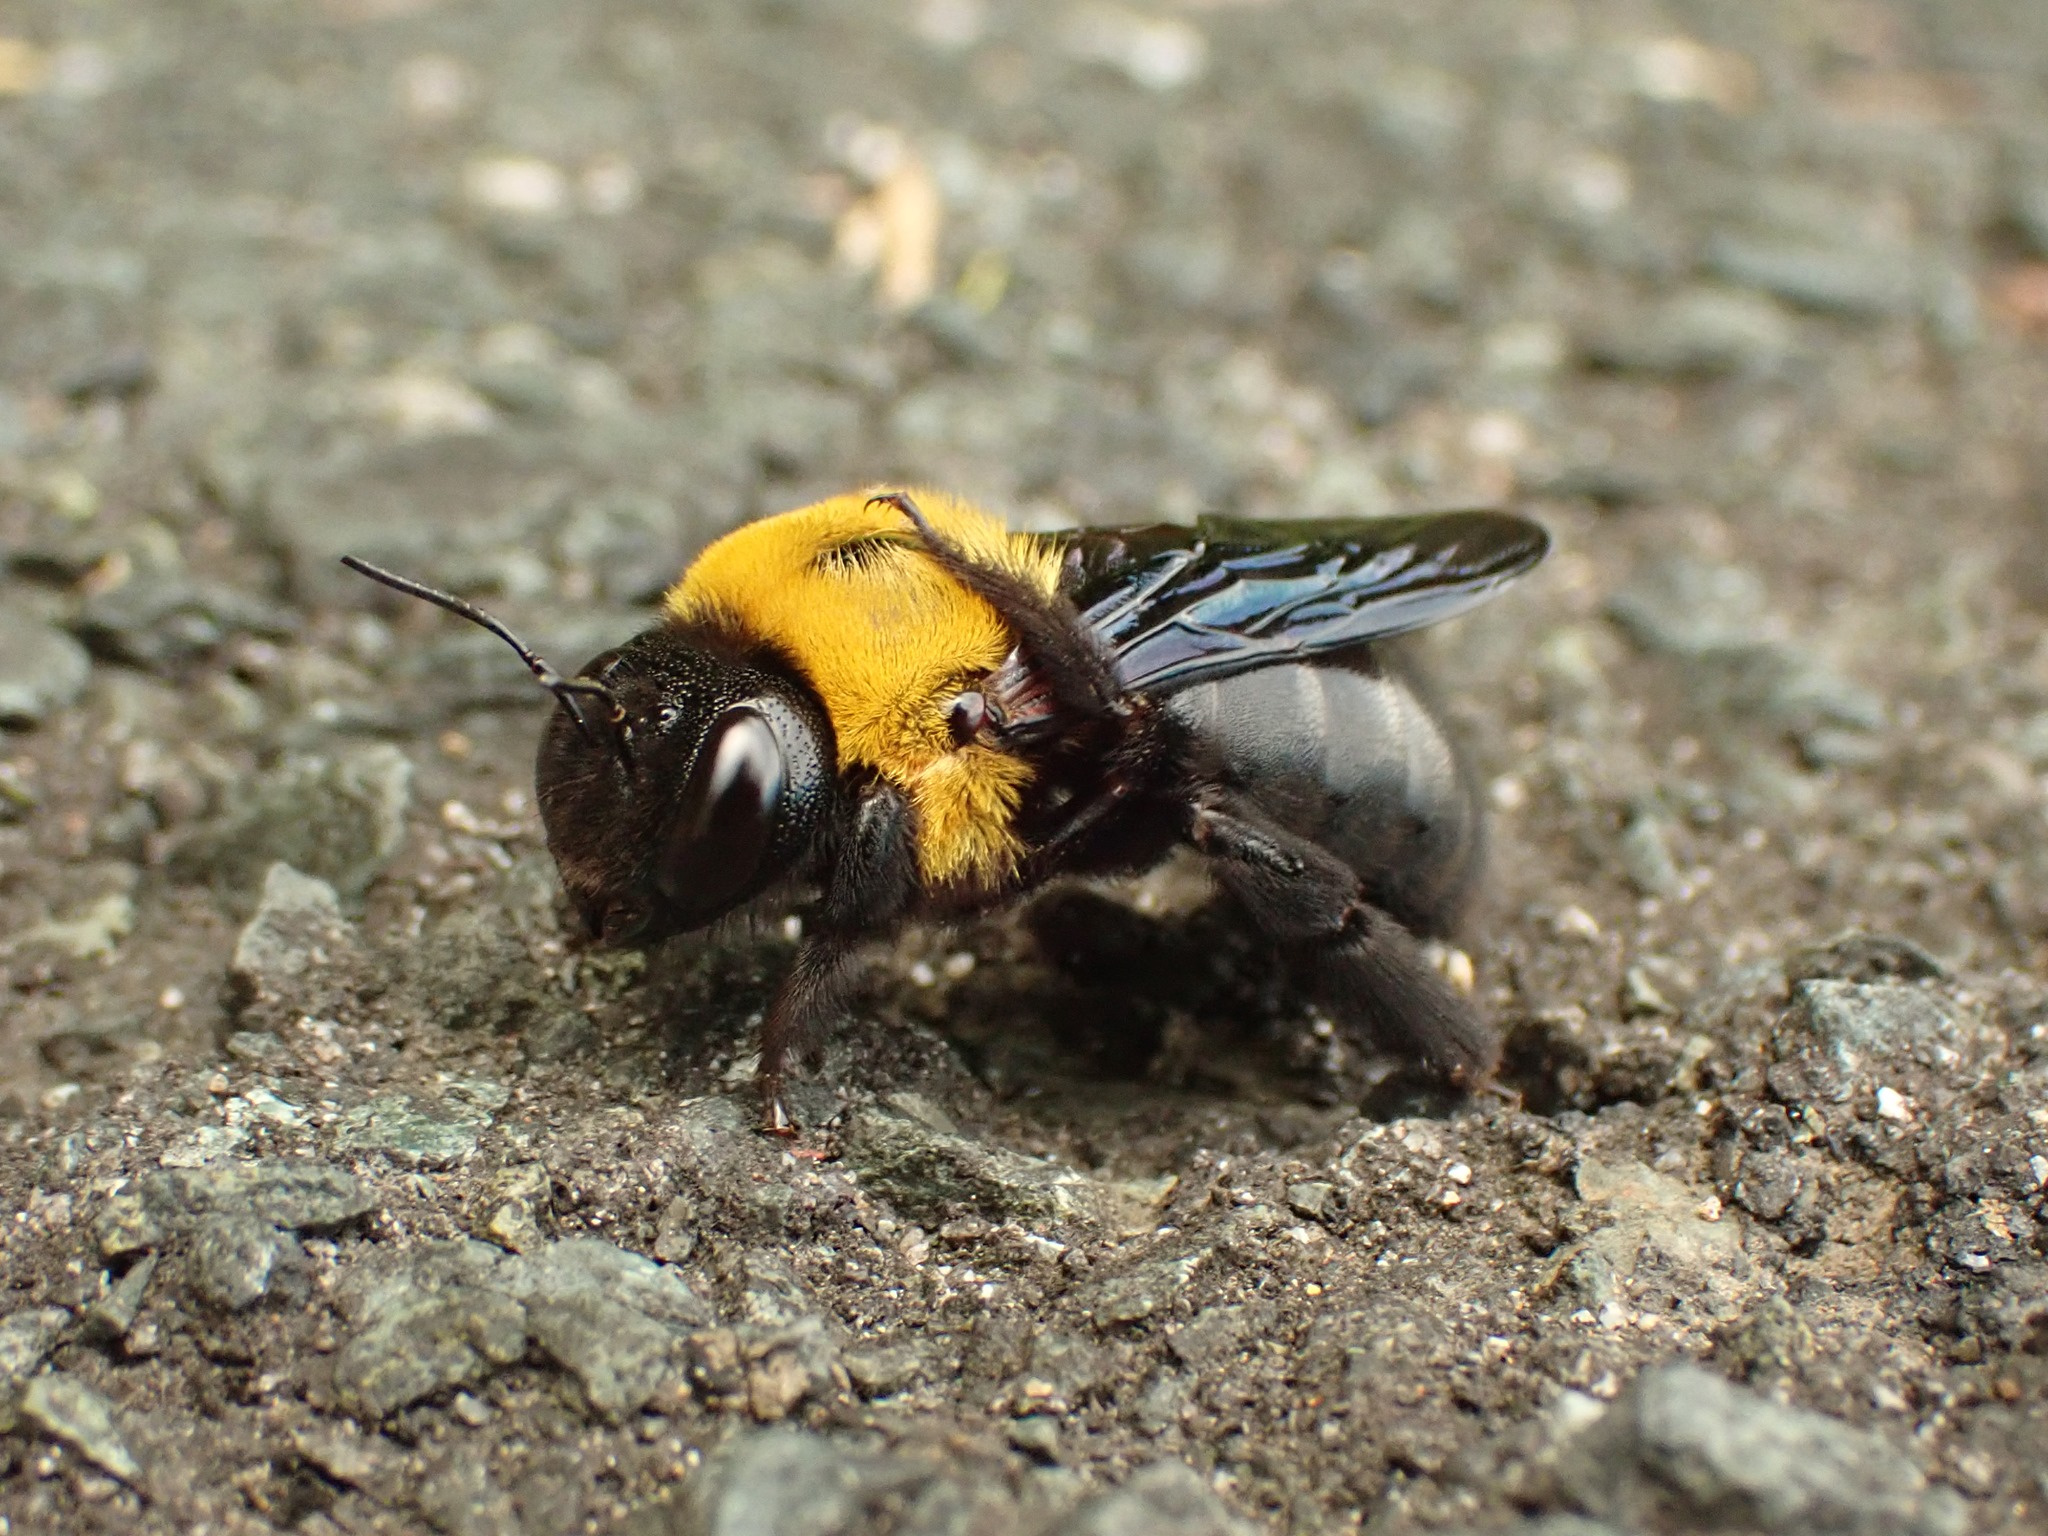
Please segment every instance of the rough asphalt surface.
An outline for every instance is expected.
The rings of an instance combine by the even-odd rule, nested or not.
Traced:
[[[1213,1],[1172,5],[406,0],[128,6],[25,0],[0,25],[0,1180],[0,1528],[10,1531],[995,1536],[1371,1531],[1928,1533],[2048,1528],[2048,9],[2035,0]],[[739,519],[884,478],[975,493],[1026,525],[1511,504],[1544,518],[1560,548],[1539,574],[1423,647],[1490,786],[1494,873],[1466,946],[1519,1103],[1434,1096],[1323,1019],[1180,869],[875,954],[861,1007],[798,1102],[813,1129],[789,1145],[750,1130],[750,1029],[792,944],[782,915],[640,959],[578,952],[537,835],[528,765],[546,703],[495,641],[341,572],[348,549],[475,595],[567,664],[634,630],[692,548]]]

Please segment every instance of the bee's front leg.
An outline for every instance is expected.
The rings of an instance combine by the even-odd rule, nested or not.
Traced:
[[[910,807],[900,791],[884,782],[868,786],[852,801],[844,826],[830,853],[822,897],[809,932],[770,1006],[764,1025],[756,1082],[762,1103],[763,1129],[775,1135],[794,1135],[799,1129],[785,1102],[784,1092],[792,1062],[814,1066],[830,1023],[842,1010],[851,980],[853,955],[862,943],[887,932],[902,916],[916,892],[916,867]]]
[[[858,942],[828,934],[806,939],[775,994],[765,1019],[756,1084],[761,1100],[763,1130],[775,1135],[793,1136],[800,1130],[785,1102],[785,1089],[792,1060],[808,1064],[819,1054],[829,1022],[842,1010],[851,977],[851,961]]]

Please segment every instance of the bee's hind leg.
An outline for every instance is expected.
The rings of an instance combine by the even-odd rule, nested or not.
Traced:
[[[1221,883],[1238,899],[1262,934],[1300,954],[1310,966],[1315,992],[1348,1022],[1368,1024],[1382,1043],[1405,1051],[1448,1082],[1471,1090],[1490,1087],[1501,1058],[1499,1037],[1435,969],[1410,931],[1364,899],[1358,876],[1347,864],[1315,843],[1275,826],[1237,798],[1219,792],[1196,797],[1188,829],[1188,840],[1209,858]]]

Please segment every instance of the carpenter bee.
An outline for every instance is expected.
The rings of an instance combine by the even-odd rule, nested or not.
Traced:
[[[508,642],[558,700],[538,753],[537,794],[548,843],[571,901],[596,941],[642,946],[703,926],[788,885],[816,892],[801,945],[765,1016],[757,1077],[766,1129],[794,1132],[783,1091],[794,1063],[811,1063],[847,998],[856,948],[909,918],[962,916],[1021,897],[1056,875],[1141,871],[1181,847],[1196,849],[1263,938],[1293,953],[1338,1021],[1406,1051],[1453,1085],[1486,1085],[1498,1064],[1498,1037],[1428,962],[1420,942],[1452,931],[1477,873],[1482,822],[1469,769],[1386,639],[1462,613],[1544,557],[1549,538],[1533,521],[1489,510],[1296,524],[1234,520],[1028,535],[949,495],[887,489],[847,495],[749,523],[706,547],[667,594],[660,622],[566,678],[473,605],[347,557],[354,570],[476,622]]]

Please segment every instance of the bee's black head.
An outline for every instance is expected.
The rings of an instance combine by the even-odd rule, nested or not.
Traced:
[[[658,627],[594,659],[574,678],[564,678],[492,616],[461,598],[344,555],[342,563],[382,584],[461,616],[505,641],[558,701],[538,754],[537,795],[551,853],[591,935],[612,943],[647,942],[713,922],[801,866],[824,824],[836,789],[834,733],[822,705],[790,669],[710,638]]]
[[[594,659],[578,675],[595,693],[561,695],[538,752],[537,793],[548,842],[566,888],[592,935],[608,943],[646,943],[715,921],[798,868],[817,838],[836,786],[833,732],[821,704],[799,680],[781,667],[742,659],[674,629],[657,627]]]

